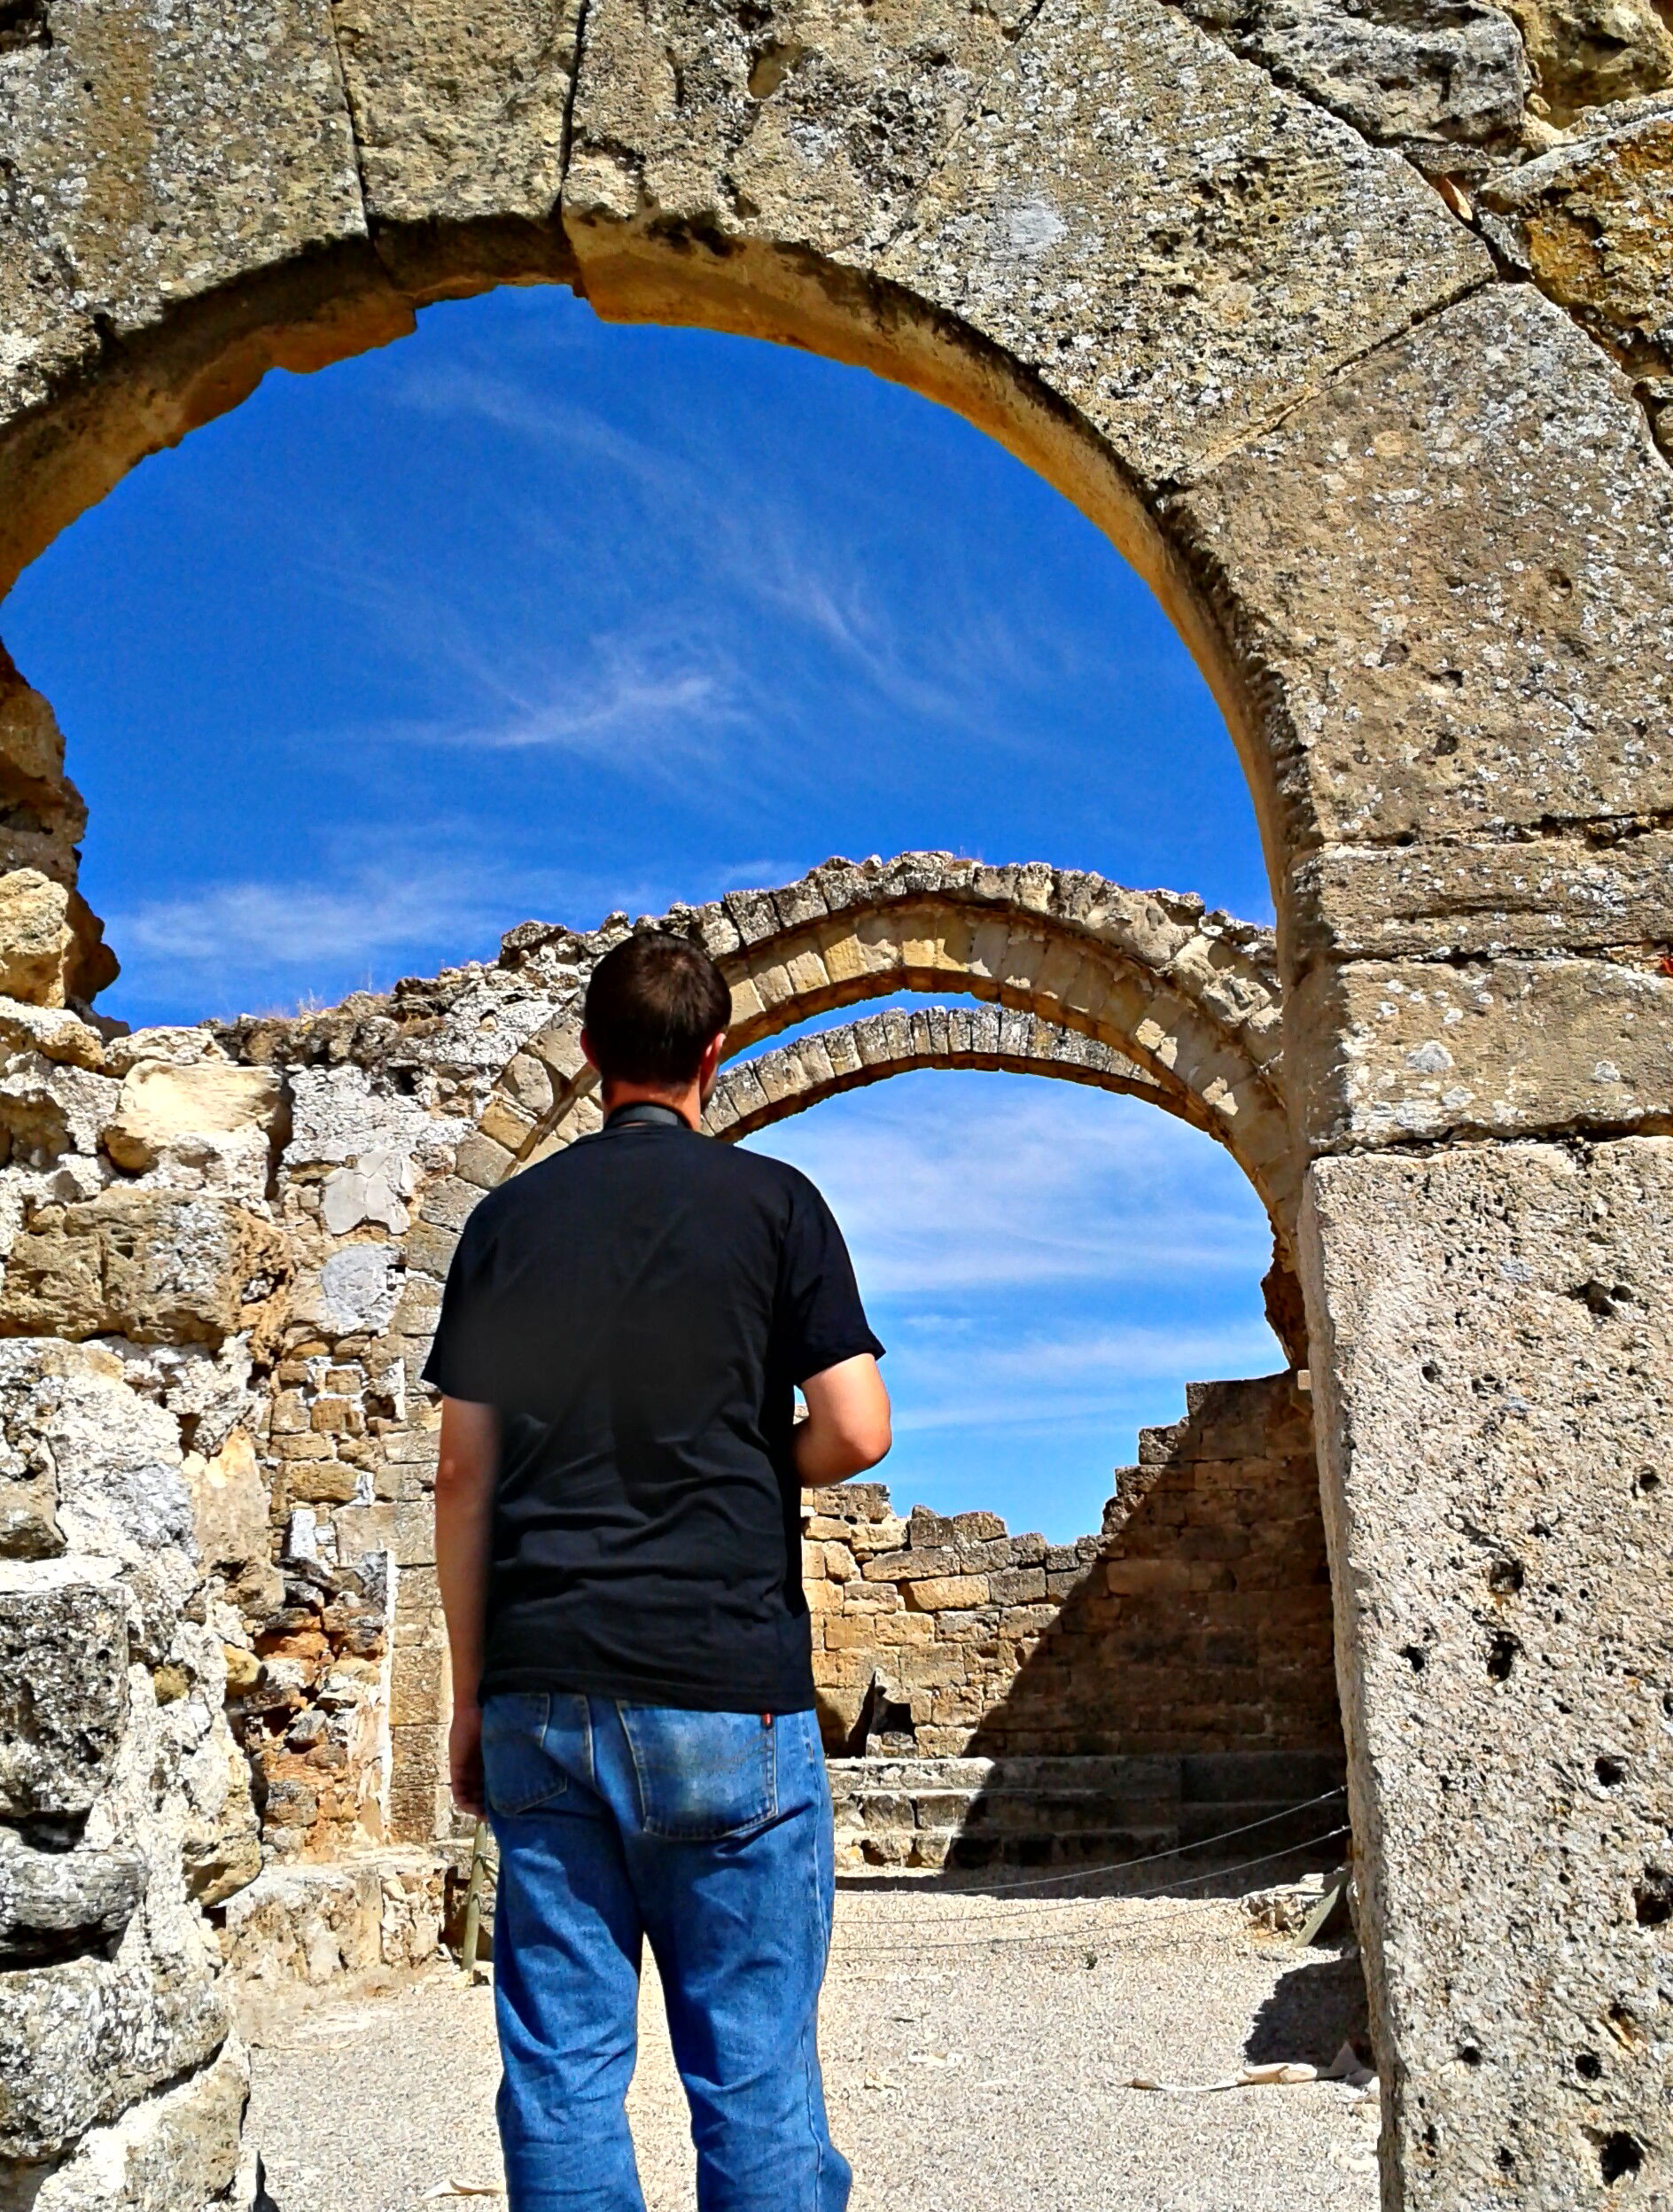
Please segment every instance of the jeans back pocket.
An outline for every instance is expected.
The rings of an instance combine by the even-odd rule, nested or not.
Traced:
[[[624,1704],[618,1709],[634,1766],[644,1832],[671,1840],[712,1841],[746,1834],[773,1820],[778,1811],[775,1731],[770,1720],[758,1713],[708,1712]]]
[[[481,1742],[486,1795],[490,1810],[503,1816],[527,1812],[564,1793],[569,1777],[545,1750],[545,1740],[550,1702],[546,1694],[504,1693],[491,1695],[483,1707]]]

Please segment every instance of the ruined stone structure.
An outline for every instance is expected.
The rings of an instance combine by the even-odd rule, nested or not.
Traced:
[[[1329,1590],[1311,1420],[1306,1397],[1289,1376],[1194,1387],[1187,1417],[1170,1429],[1141,1430],[1140,1465],[1119,1471],[1101,1534],[1058,1547],[1037,1535],[1011,1536],[992,1513],[893,1515],[883,1486],[861,1484],[809,1496],[803,1573],[813,1618],[816,1679],[828,1749],[943,1756],[1339,1752],[1340,1729],[1331,1652]]]
[[[1220,697],[1257,800],[1280,919],[1276,949],[1178,903],[1038,868],[828,868],[788,892],[678,915],[728,962],[748,1048],[811,1012],[905,986],[1027,1015],[1175,1087],[1249,1171],[1303,1287],[1375,2030],[1388,2089],[1384,2202],[1409,2212],[1654,2202],[1673,2189],[1668,2091],[1667,1258],[1672,1214],[1673,706],[1673,39],[1658,1],[1148,0],[728,5],[726,0],[184,0],[142,13],[115,0],[14,0],[0,10],[0,585],[142,456],[237,401],[274,362],[306,369],[402,334],[424,302],[504,281],[570,283],[606,317],[695,323],[817,348],[958,407],[1075,499],[1153,584]],[[515,931],[502,962],[299,1022],[112,1039],[82,1015],[111,964],[73,882],[81,816],[48,705],[0,661],[0,1114],[7,1136],[0,1360],[0,2202],[191,2211],[236,2194],[241,2076],[205,1917],[250,1894],[257,1826],[226,1700],[257,1747],[269,1850],[296,1859],[352,1832],[433,1833],[438,1653],[424,1539],[428,1414],[413,1384],[448,1245],[476,1191],[589,1120],[573,1013],[594,939]]]
[[[1118,1472],[1101,1533],[1060,1547],[1036,1535],[1012,1536],[992,1513],[894,1515],[884,1486],[861,1483],[808,1497],[803,1573],[813,1617],[814,1667],[845,1863],[891,1865],[1083,1863],[1202,1842],[1259,1822],[1259,1849],[1319,1837],[1340,1815],[1312,1804],[1286,1823],[1278,1815],[1341,1784],[1340,1722],[1331,1647],[1330,1593],[1309,1402],[1294,1375],[1193,1387],[1187,1417],[1170,1429],[1140,1431],[1139,1465]]]

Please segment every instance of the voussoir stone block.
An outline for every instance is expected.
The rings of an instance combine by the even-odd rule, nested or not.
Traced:
[[[1466,837],[1673,807],[1673,633],[1667,618],[1673,477],[1654,450],[1625,380],[1566,315],[1530,287],[1500,285],[1466,300],[1368,358],[1171,506],[1204,588],[1221,606],[1241,656],[1264,689],[1266,742],[1296,847]]]
[[[18,43],[0,66],[0,140],[8,155],[8,220],[0,229],[0,424],[8,424],[101,366],[114,363],[125,398],[82,451],[61,436],[19,444],[24,482],[13,485],[12,456],[0,441],[0,573],[7,577],[136,458],[240,400],[272,363],[307,368],[412,328],[411,310],[370,252],[346,100],[326,0],[180,0],[165,9],[55,0],[40,12],[49,35]],[[214,332],[178,354],[159,381],[110,347],[154,332],[182,305],[215,300]],[[276,288],[266,303],[237,295],[264,273]]]
[[[575,102],[573,149],[563,197],[566,222],[595,298],[594,263],[619,248],[614,229],[654,225],[699,242],[699,251],[757,238],[835,254],[884,236],[1025,13],[1023,0],[1003,0],[996,9],[914,0],[883,12],[855,0],[794,0],[766,13],[739,0],[592,0]]]
[[[298,251],[357,236],[363,229],[354,152],[326,0],[183,0],[162,14],[80,2],[51,9],[51,38],[9,57],[0,88],[6,144],[27,158],[11,253],[54,268],[53,292],[77,315],[107,315],[122,336],[143,327],[167,304]]]
[[[563,175],[580,0],[331,0],[355,130],[369,218],[376,225],[516,224],[525,262],[531,228],[554,223]],[[380,240],[405,275],[411,248],[386,238]]]
[[[1646,969],[1600,961],[1503,959],[1468,964],[1362,962],[1314,970],[1292,995],[1291,1109],[1314,1148],[1426,1138],[1468,1130],[1513,1136],[1591,1127],[1604,1133],[1673,1116],[1673,978]]]
[[[1366,1944],[1385,2089],[1385,2201],[1431,2212],[1514,2202],[1520,2212],[1580,2212],[1617,2201],[1611,2172],[1650,2204],[1673,2185],[1673,1997],[1668,1968],[1673,1816],[1669,1441],[1673,1437],[1673,1142],[1646,1137],[1592,1146],[1475,1145],[1423,1157],[1374,1156],[1320,1161],[1310,1172],[1303,1240],[1349,1741]]]
[[[948,146],[878,273],[945,310],[1031,368],[1095,426],[1140,479],[1156,485],[1193,477],[1326,381],[1340,365],[1490,276],[1486,253],[1405,165],[1233,55],[1161,0],[1046,0]]]
[[[108,1583],[75,1579],[27,1569],[14,1569],[0,1590],[0,1819],[77,1815],[87,1812],[110,1778],[126,1723],[128,1707],[128,1630],[123,1593]]]
[[[1454,0],[1414,9],[1395,0],[1353,7],[1335,0],[1182,0],[1187,14],[1225,36],[1235,51],[1330,110],[1376,144],[1397,144],[1410,158],[1447,173],[1468,172],[1472,157],[1509,152],[1516,147],[1531,77],[1521,41],[1507,12],[1482,0]]]

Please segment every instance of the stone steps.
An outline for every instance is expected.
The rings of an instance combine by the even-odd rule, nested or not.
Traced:
[[[1305,1803],[1342,1783],[1343,1765],[1340,1754],[1278,1752],[984,1759],[876,1756],[829,1761],[839,1865],[845,1869],[1074,1865],[1184,1848],[1205,1861],[1252,1859],[1303,1847],[1346,1818],[1344,1800]],[[1342,1838],[1308,1850],[1321,1865],[1342,1856]]]

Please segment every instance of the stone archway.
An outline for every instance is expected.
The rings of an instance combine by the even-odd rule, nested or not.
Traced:
[[[1132,1064],[1136,1079],[1227,1145],[1262,1196],[1285,1252],[1292,1253],[1299,1187],[1280,1072],[1281,1024],[1272,941],[1265,933],[1173,893],[1133,892],[1083,871],[992,867],[933,853],[859,864],[833,861],[778,891],[732,895],[709,908],[674,908],[661,923],[704,941],[733,989],[733,1055],[830,1009],[900,992],[965,993],[1097,1045]],[[594,1078],[581,1056],[578,1011],[540,1033],[508,1066],[482,1118],[483,1132],[504,1147],[504,1169],[525,1165],[598,1125]]]
[[[1389,2107],[1388,2200],[1436,2211],[1513,2191],[1531,2208],[1599,2204],[1621,2177],[1666,2182],[1666,2029],[1656,1967],[1665,1834],[1661,1454],[1673,1387],[1655,1329],[1673,1202],[1669,863],[1672,480],[1649,432],[1666,339],[1652,308],[1668,154],[1657,113],[1582,121],[1582,143],[1545,137],[1510,18],[1438,10],[1392,72],[1360,15],[1328,68],[1260,9],[1218,36],[1162,0],[1008,11],[729,10],[718,0],[386,11],[361,0],[196,0],[155,22],[109,0],[30,0],[0,37],[6,192],[0,244],[0,578],[7,578],[136,460],[243,397],[270,364],[311,367],[409,329],[416,306],[501,281],[570,281],[605,315],[696,322],[813,347],[907,381],[998,435],[1092,515],[1152,582],[1218,689],[1255,792],[1278,906],[1301,1255],[1318,1379],[1369,1964]],[[40,1406],[130,1387],[80,1339],[219,1346],[284,1280],[251,1154],[160,1235],[144,1196],[19,1182],[8,1327]],[[40,1017],[100,972],[63,827],[73,818],[48,714],[7,675],[0,711],[26,796],[4,823],[4,954],[33,1151],[90,1162],[128,1069],[74,1016]],[[16,2155],[58,2160],[162,2080],[222,2081],[208,2004],[177,2039],[70,2104],[43,2093]],[[89,1534],[74,1559],[11,1558],[19,1633],[44,1666],[90,1634],[102,1570]],[[111,1780],[65,1772],[35,1747],[6,1809],[69,1814]],[[153,1359],[154,1409],[195,1439],[201,1416]],[[160,1671],[166,1589],[129,1647]],[[471,1094],[482,1063],[464,1047],[444,1082]],[[1072,984],[1061,1018],[1103,1039]],[[159,1428],[128,1471],[164,1464]]]

